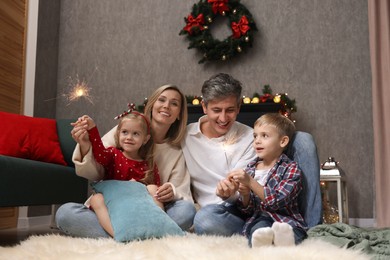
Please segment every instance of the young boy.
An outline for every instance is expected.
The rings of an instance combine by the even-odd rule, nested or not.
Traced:
[[[301,176],[301,172],[296,162],[292,161],[283,153],[295,131],[295,126],[289,119],[277,113],[273,114],[266,114],[257,119],[254,125],[254,135],[253,147],[257,155],[256,159],[249,163],[245,169],[240,169],[232,172],[228,175],[228,179],[238,182],[240,195],[237,205],[240,211],[249,217],[244,225],[243,232],[248,238],[250,246],[255,247],[271,245],[280,246],[288,246],[300,243],[306,236],[307,225],[299,211],[298,202],[298,196],[302,189]]]

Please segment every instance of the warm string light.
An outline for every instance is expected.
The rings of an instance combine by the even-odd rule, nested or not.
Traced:
[[[339,215],[337,207],[333,206],[329,201],[329,197],[328,192],[329,192],[329,188],[326,182],[320,180],[320,184],[323,208],[323,223],[326,224],[330,224],[339,222]]]

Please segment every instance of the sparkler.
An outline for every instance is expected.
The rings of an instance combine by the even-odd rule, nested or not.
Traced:
[[[231,154],[231,145],[235,144],[236,143],[238,138],[238,134],[237,131],[231,131],[225,135],[225,139],[223,144],[222,144],[225,156],[226,162],[228,169],[229,173],[232,170],[229,163],[229,151]]]
[[[229,162],[227,153],[228,147],[229,146],[225,143],[223,143],[223,148],[225,157],[228,170],[229,173],[231,170]]]
[[[67,94],[63,94],[68,101],[68,105],[73,102],[79,100],[77,99],[83,98],[90,102],[93,105],[93,101],[91,95],[90,97],[90,92],[91,88],[88,85],[87,81],[85,80],[80,81],[77,74],[75,79],[70,78],[69,76],[69,80],[70,92]]]
[[[88,85],[88,81],[84,79],[80,80],[78,75],[77,73],[75,79],[68,75],[68,83],[69,91],[66,95],[65,93],[60,96],[65,98],[68,102],[67,106],[69,106],[71,103],[76,101],[82,98],[93,104],[93,100],[91,94],[90,95],[91,89],[92,88]],[[50,99],[44,100],[47,101],[54,100],[60,97],[55,97]],[[97,68],[97,66],[91,76],[91,79]]]

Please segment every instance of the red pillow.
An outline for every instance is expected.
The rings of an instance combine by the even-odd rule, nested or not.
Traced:
[[[63,165],[67,165],[64,159],[59,143],[56,125],[56,121],[53,119],[31,117],[15,114],[0,112],[1,131],[0,140],[0,154],[16,157]]]
[[[29,156],[28,140],[27,139],[28,135],[28,131],[25,126],[24,121],[25,121],[25,117],[15,114],[11,114],[3,112],[0,112],[0,120],[1,124],[0,131],[0,154],[10,156],[27,159]]]

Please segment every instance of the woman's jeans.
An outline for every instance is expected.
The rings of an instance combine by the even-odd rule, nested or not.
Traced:
[[[58,209],[55,217],[58,228],[66,234],[78,237],[98,238],[99,237],[110,237],[100,225],[96,215],[94,212],[82,204],[76,203],[65,203]],[[192,202],[181,200],[169,203],[165,206],[166,212],[183,230],[187,230],[192,226],[194,217],[196,211]]]

